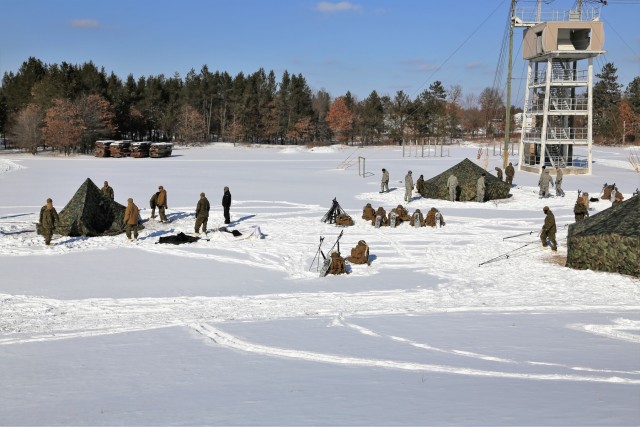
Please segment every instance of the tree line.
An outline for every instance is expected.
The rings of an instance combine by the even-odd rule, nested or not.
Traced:
[[[429,137],[444,138],[470,137],[496,134],[503,130],[505,109],[502,94],[495,88],[487,87],[477,96],[470,94],[464,96],[459,85],[446,88],[437,80],[413,99],[403,91],[381,96],[374,90],[363,101],[348,93],[334,98],[324,89],[312,91],[303,75],[284,71],[278,80],[274,72],[261,69],[251,74],[238,73],[234,76],[222,71],[211,72],[205,64],[198,73],[192,68],[183,79],[177,73],[171,77],[160,75],[135,78],[130,73],[125,80],[89,62],[79,65],[65,63],[48,65],[31,56],[16,72],[5,72],[0,89],[0,132],[19,147],[36,153],[38,147],[49,146],[66,153],[92,151],[96,139],[107,138],[195,143],[220,140],[262,143],[298,143],[336,141],[365,144],[398,143],[404,140]],[[620,123],[632,130],[640,128],[640,77],[634,78],[623,94],[613,64],[606,64],[594,88],[594,132],[604,139],[620,136]]]

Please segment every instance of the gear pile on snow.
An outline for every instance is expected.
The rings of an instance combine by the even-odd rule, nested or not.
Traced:
[[[189,236],[181,232],[176,235],[166,236],[160,237],[157,243],[166,244],[172,244],[177,245],[187,243],[191,243],[199,241],[199,237]]]
[[[332,202],[332,205],[328,212],[323,216],[322,221],[323,222],[331,224],[335,224],[337,217],[341,215],[346,215],[348,218],[348,214],[341,208],[335,197]]]

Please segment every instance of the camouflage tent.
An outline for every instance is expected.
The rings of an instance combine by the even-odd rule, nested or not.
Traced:
[[[420,194],[425,198],[449,200],[449,192],[447,186],[447,180],[451,174],[455,175],[458,180],[458,191],[456,200],[463,201],[475,201],[477,190],[477,179],[484,173],[486,173],[485,180],[485,200],[504,199],[508,197],[510,189],[510,185],[500,180],[467,158],[440,174],[430,179],[425,181]]]
[[[123,219],[125,206],[102,196],[100,189],[88,177],[59,214],[60,222],[55,230],[56,234],[71,236],[89,236],[116,235],[124,232],[125,225]]]
[[[620,273],[640,277],[640,213],[640,195],[636,195],[628,200],[614,205],[610,208],[584,220],[570,225],[567,240],[567,261],[566,266],[577,269],[587,269]]]

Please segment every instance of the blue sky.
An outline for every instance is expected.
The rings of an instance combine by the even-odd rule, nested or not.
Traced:
[[[399,89],[414,97],[437,79],[446,87],[461,85],[464,94],[477,93],[492,85],[507,23],[510,2],[506,0],[363,0],[337,1],[291,0],[1,0],[0,5],[2,32],[0,39],[0,73],[16,70],[31,55],[47,63],[69,62],[75,64],[91,61],[124,79],[129,73],[136,77],[163,74],[184,76],[192,68],[198,72],[205,63],[211,71],[254,73],[260,68],[274,71],[279,81],[284,70],[305,76],[312,90],[325,89],[335,98],[349,90],[361,100],[373,91],[393,96]],[[625,85],[640,73],[640,0],[610,0],[601,12],[605,27],[607,56],[595,60],[596,71],[606,62],[613,62],[618,68],[619,81]],[[522,29],[516,29],[514,56],[514,103],[525,96],[522,82],[525,66],[520,49]],[[576,2],[568,0],[556,0],[543,7],[567,9]],[[519,1],[518,6],[535,7],[535,1]],[[585,0],[585,8],[594,5]]]

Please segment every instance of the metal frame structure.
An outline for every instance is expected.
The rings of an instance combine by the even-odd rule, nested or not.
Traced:
[[[543,166],[559,167],[571,174],[592,174],[592,140],[593,118],[592,112],[593,96],[593,59],[604,52],[602,46],[604,34],[598,11],[592,9],[587,11],[579,10],[553,14],[554,19],[564,19],[548,22],[526,22],[524,18],[514,17],[515,25],[528,27],[525,32],[523,54],[524,59],[528,60],[527,83],[524,106],[522,133],[520,139],[518,169],[531,172],[540,172]],[[574,147],[585,147],[587,151],[586,158],[574,155]]]

